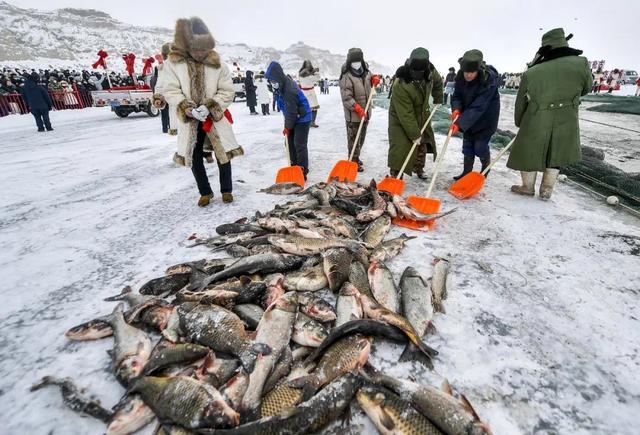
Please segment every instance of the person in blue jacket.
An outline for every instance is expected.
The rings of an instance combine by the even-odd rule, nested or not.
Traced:
[[[476,155],[481,160],[483,170],[490,164],[490,150],[489,145],[491,138],[497,129],[500,110],[499,83],[499,75],[496,69],[484,62],[482,52],[478,50],[471,50],[466,52],[459,61],[461,67],[456,77],[455,88],[451,104],[452,110],[451,119],[455,120],[452,127],[455,133],[459,131],[463,132],[463,145],[464,165],[462,174],[453,178],[458,180],[473,170]]]
[[[22,90],[22,95],[25,102],[29,108],[36,121],[38,132],[44,132],[46,127],[46,131],[52,131],[53,129],[50,122],[49,113],[52,108],[52,101],[46,89],[41,85],[39,85],[40,77],[35,71],[32,74],[25,77],[25,84]]]
[[[301,166],[306,180],[309,169],[307,144],[312,116],[311,108],[307,99],[302,91],[295,81],[284,73],[281,65],[273,60],[268,67],[265,76],[271,85],[275,92],[274,97],[278,107],[284,116],[284,126],[283,135],[288,137],[291,164],[295,166]]]

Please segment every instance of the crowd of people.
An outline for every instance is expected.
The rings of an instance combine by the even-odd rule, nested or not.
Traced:
[[[475,49],[466,51],[459,60],[459,69],[451,67],[444,79],[431,62],[429,51],[422,47],[415,48],[393,77],[382,77],[372,73],[361,48],[350,48],[341,70],[339,83],[344,112],[348,150],[361,171],[365,170],[361,152],[373,109],[366,104],[374,88],[389,92],[390,103],[388,132],[389,136],[388,166],[390,175],[396,177],[415,174],[425,179],[426,154],[438,155],[434,134],[430,123],[431,99],[435,105],[449,102],[451,109],[450,134],[462,133],[463,171],[454,179],[460,179],[473,170],[476,156],[485,171],[491,160],[489,143],[497,130],[500,108],[499,89],[506,86],[518,89],[515,107],[515,123],[520,128],[506,166],[521,172],[522,184],[512,186],[513,193],[534,196],[536,173],[543,172],[539,193],[541,199],[550,199],[560,167],[580,160],[580,144],[577,113],[580,98],[591,90],[593,75],[581,51],[570,48],[562,28],[543,34],[541,47],[523,74],[501,74],[485,61],[482,51]],[[203,163],[217,161],[223,202],[233,202],[231,160],[245,153],[233,134],[233,120],[227,108],[234,101],[235,91],[231,73],[216,51],[214,39],[204,22],[198,18],[177,20],[174,42],[168,46],[168,60],[159,72],[153,98],[155,107],[175,112],[178,135],[178,148],[173,161],[191,168],[200,194],[198,206],[207,206],[214,195]],[[310,166],[308,144],[311,129],[315,127],[320,107],[315,89],[318,84],[322,93],[326,92],[328,82],[310,60],[304,60],[295,79],[286,73],[277,61],[270,62],[265,72],[247,72],[244,83],[250,113],[257,115],[256,107],[260,105],[263,116],[268,115],[271,100],[284,117],[282,134],[287,138],[291,165],[300,167],[306,180]]]

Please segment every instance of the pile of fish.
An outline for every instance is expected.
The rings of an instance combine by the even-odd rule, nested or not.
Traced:
[[[434,311],[443,312],[449,260],[436,258],[433,277],[425,280],[412,266],[405,269],[398,286],[386,264],[399,254],[412,237],[405,235],[386,240],[394,216],[400,215],[418,219],[436,219],[444,215],[421,216],[408,209],[401,199],[388,197],[378,192],[374,182],[368,185],[336,183],[320,183],[305,190],[282,184],[265,189],[268,193],[299,194],[303,199],[282,203],[269,212],[217,227],[215,237],[191,237],[194,246],[205,246],[225,256],[170,266],[164,275],[144,283],[136,293],[129,287],[105,301],[117,303],[110,314],[78,325],[65,334],[71,341],[95,340],[113,336],[112,370],[127,392],[112,410],[104,409],[96,398],[83,395],[70,380],[47,377],[33,389],[49,385],[60,385],[65,403],[75,410],[107,422],[106,434],[131,434],[156,421],[156,433],[303,434],[317,432],[344,416],[353,404],[364,411],[381,433],[442,434],[485,434],[490,433],[463,395],[456,395],[448,385],[445,391],[384,375],[367,362],[375,339],[407,344],[399,359],[418,361],[431,370],[439,353],[424,341],[434,332]]]

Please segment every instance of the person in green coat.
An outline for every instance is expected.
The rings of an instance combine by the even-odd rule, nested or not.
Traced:
[[[593,78],[586,58],[581,56],[582,51],[570,48],[568,42],[572,35],[566,38],[563,28],[558,28],[545,33],[542,38],[542,45],[528,69],[523,75],[516,99],[514,117],[519,130],[507,164],[509,168],[521,171],[522,185],[514,185],[511,189],[514,193],[531,196],[535,195],[535,184],[537,172],[544,172],[539,193],[541,199],[548,200],[551,196],[561,167],[581,161],[580,135],[578,114],[581,96],[587,95],[590,90]]]
[[[405,64],[396,71],[396,79],[393,84],[390,103],[388,132],[390,148],[388,154],[388,164],[391,176],[397,176],[415,141],[420,141],[417,150],[413,154],[404,172],[410,176],[414,170],[420,178],[426,178],[424,167],[427,153],[432,152],[435,157],[436,151],[434,134],[430,124],[421,136],[421,130],[430,114],[429,98],[433,97],[433,104],[443,104],[443,79],[429,60],[429,53],[427,49],[421,47],[414,49]]]

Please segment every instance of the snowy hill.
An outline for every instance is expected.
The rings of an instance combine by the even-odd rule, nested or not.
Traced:
[[[137,57],[136,71],[141,69],[142,59],[158,53],[162,44],[173,39],[173,29],[136,26],[118,21],[106,13],[92,9],[77,9],[69,8],[46,11],[34,9],[23,9],[6,2],[0,2],[0,65],[29,68],[60,67],[87,68],[97,59],[96,52],[101,48],[111,55],[106,60],[110,69],[124,70],[124,63],[121,58],[122,53],[134,52]],[[227,63],[238,62],[242,69],[264,70],[271,59],[280,61],[287,72],[296,72],[304,59],[311,59],[324,76],[337,77],[345,58],[345,54],[334,54],[328,51],[308,46],[301,41],[282,51],[274,48],[254,47],[244,44],[230,44],[217,41],[217,49]],[[390,68],[372,62],[372,70],[386,74],[391,73]]]

